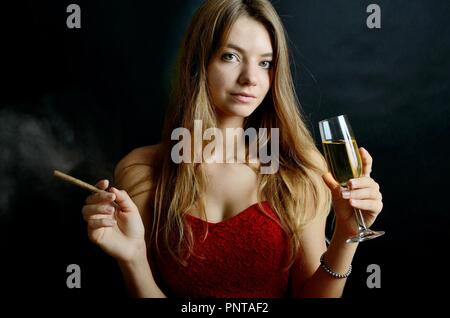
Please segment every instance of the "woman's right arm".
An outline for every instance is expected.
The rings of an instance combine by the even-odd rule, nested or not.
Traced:
[[[139,258],[137,258],[127,262],[119,261],[119,265],[122,272],[124,278],[125,284],[129,293],[132,297],[149,298],[166,298],[165,294],[161,290],[157,285],[155,281],[147,259],[146,255],[144,255]]]
[[[142,240],[137,244],[136,253],[132,254],[132,257],[117,260],[123,275],[125,284],[130,295],[134,297],[157,298],[164,298],[166,297],[159,287],[157,286],[150,267],[147,256],[147,249],[144,237],[142,237]],[[138,209],[136,205],[129,196],[126,191],[122,191],[118,193],[116,201],[121,208],[125,208],[129,211],[136,209],[132,213],[139,215]],[[138,205],[140,200],[135,200]]]
[[[154,279],[147,257],[144,225],[141,215],[144,216],[149,197],[149,193],[142,192],[136,196],[129,195],[126,189],[131,189],[130,184],[134,186],[136,174],[142,176],[143,170],[136,171],[140,166],[136,161],[143,153],[139,151],[134,151],[120,161],[115,172],[115,177],[120,176],[116,180],[117,186],[125,190],[119,190],[113,187],[109,188],[107,180],[100,181],[96,186],[105,191],[101,193],[91,195],[86,199],[86,204],[83,208],[83,215],[88,224],[88,234],[90,239],[99,246],[108,254],[117,260],[124,277],[124,281],[131,296],[138,297],[166,297],[157,285]],[[144,159],[149,160],[148,155]],[[129,169],[124,173],[123,169]]]

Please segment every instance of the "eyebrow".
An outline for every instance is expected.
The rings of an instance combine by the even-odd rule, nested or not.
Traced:
[[[234,44],[228,43],[225,47],[231,48],[236,50],[242,53],[245,53],[245,50],[242,48]],[[264,57],[272,57],[273,55],[272,51],[267,53],[262,54],[259,56]]]

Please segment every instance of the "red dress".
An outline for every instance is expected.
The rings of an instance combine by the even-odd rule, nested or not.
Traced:
[[[186,221],[190,223],[194,237],[194,252],[200,256],[194,255],[187,259],[188,266],[179,265],[172,257],[165,253],[155,261],[156,268],[155,277],[161,288],[169,297],[204,297],[225,298],[286,297],[288,292],[289,271],[285,270],[288,252],[288,239],[279,224],[260,211],[257,203],[250,206],[235,216],[218,223],[208,223],[208,237],[203,241],[205,221],[191,215],[186,215]],[[262,202],[262,207],[265,212],[278,220],[276,214],[271,208],[268,202]]]

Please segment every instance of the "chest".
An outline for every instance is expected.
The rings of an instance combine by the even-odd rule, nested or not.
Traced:
[[[207,217],[208,221],[216,223],[235,216],[248,207],[258,201],[257,196],[257,190],[258,176],[251,168],[243,164],[205,164],[203,167],[207,180],[206,190],[203,197]],[[199,211],[192,211],[192,215],[200,217]]]

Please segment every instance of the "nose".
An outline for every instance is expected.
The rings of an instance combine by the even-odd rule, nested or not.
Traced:
[[[241,85],[250,86],[256,86],[257,84],[257,80],[256,69],[253,65],[245,64],[242,69],[238,80]]]

